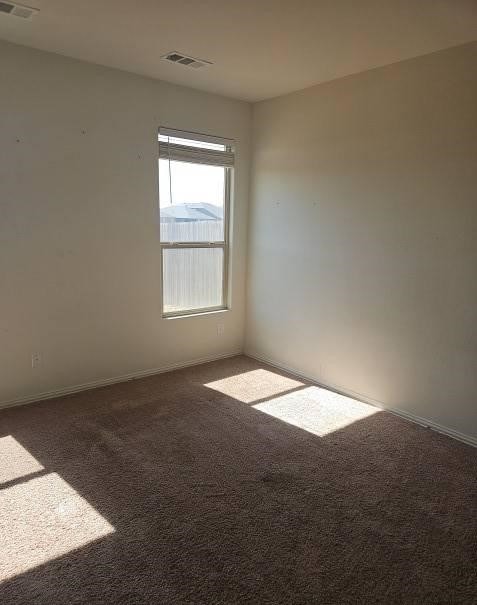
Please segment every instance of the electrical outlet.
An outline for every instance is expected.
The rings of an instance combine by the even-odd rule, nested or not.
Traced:
[[[31,364],[33,370],[41,365],[41,354],[38,352],[34,353],[32,353],[31,358]]]
[[[218,336],[222,336],[224,333],[225,329],[224,322],[223,324],[222,322],[217,324],[217,334]]]

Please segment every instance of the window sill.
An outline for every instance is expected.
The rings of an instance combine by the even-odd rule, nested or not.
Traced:
[[[202,311],[198,310],[193,311],[189,312],[185,312],[181,314],[163,314],[161,319],[168,320],[173,320],[182,319],[207,315],[221,314],[230,311],[230,309],[225,307],[224,308],[210,309]]]

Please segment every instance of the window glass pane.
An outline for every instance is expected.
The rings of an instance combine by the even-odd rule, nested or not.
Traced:
[[[171,249],[165,248],[163,252],[163,309],[165,313],[171,313],[197,309],[223,306],[222,285],[224,252],[222,248],[181,248]]]
[[[224,241],[224,205],[225,167],[213,166],[160,159],[159,164],[160,224],[162,242],[205,242]]]

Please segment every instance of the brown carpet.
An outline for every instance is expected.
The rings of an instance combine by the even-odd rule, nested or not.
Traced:
[[[476,604],[477,598],[477,450],[393,416],[335,396],[244,357],[239,357],[0,412],[0,604],[235,604]]]

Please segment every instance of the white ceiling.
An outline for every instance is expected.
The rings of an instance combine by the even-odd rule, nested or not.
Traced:
[[[477,0],[170,0],[23,0],[27,4],[41,10],[30,22],[0,13],[0,38],[21,44],[245,100],[254,101],[279,95],[354,73],[472,41],[477,39]],[[160,61],[161,55],[173,50],[212,61],[214,65],[198,70]]]

